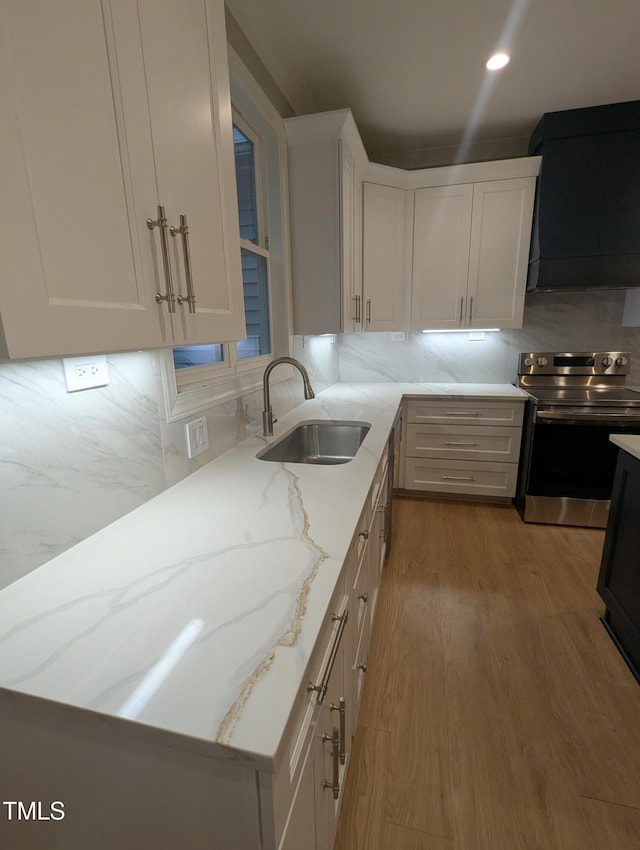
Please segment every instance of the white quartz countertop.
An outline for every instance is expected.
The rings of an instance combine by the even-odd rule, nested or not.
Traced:
[[[0,684],[2,688],[123,721],[129,733],[139,736],[164,734],[168,745],[179,746],[182,738],[211,757],[228,758],[231,752],[249,758],[265,769],[272,769],[289,715],[342,568],[357,523],[403,395],[449,398],[526,399],[526,394],[509,384],[336,384],[281,418],[271,439],[256,435],[173,487],[0,592]],[[303,420],[359,420],[372,425],[356,457],[349,463],[332,466],[272,463],[256,459],[256,453]]]
[[[624,450],[634,457],[640,460],[640,435],[630,435],[614,434],[610,436],[610,441],[620,448]]]

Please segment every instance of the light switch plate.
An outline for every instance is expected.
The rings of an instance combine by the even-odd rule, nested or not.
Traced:
[[[207,421],[205,417],[202,417],[185,424],[186,441],[188,457],[192,458],[206,451],[209,447]]]

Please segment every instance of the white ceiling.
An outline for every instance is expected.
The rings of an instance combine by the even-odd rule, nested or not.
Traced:
[[[468,144],[510,139],[521,147],[544,112],[640,99],[640,0],[384,0],[226,0],[227,6],[256,53],[297,114],[351,107],[371,160],[395,163],[399,153],[411,151],[427,161],[429,149],[442,149],[432,157],[451,160],[461,145],[460,159],[471,159]],[[490,74],[483,68],[487,57],[499,48],[510,53],[513,60],[504,70]]]

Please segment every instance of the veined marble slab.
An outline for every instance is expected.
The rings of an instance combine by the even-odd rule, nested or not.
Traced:
[[[130,722],[132,733],[144,738],[146,731],[187,737],[209,755],[227,758],[236,752],[271,770],[293,704],[327,610],[402,395],[450,398],[526,399],[527,395],[509,384],[336,384],[295,409],[276,424],[274,438],[254,437],[0,592],[0,687]],[[271,463],[256,459],[256,453],[302,420],[342,419],[371,422],[371,428],[353,461],[335,466]]]

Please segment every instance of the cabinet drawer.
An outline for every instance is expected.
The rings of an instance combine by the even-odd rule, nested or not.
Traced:
[[[492,461],[518,463],[521,432],[520,428],[500,426],[486,426],[482,427],[457,425],[432,425],[411,423],[407,427],[407,457],[425,457],[462,460]]]
[[[455,461],[431,459],[406,458],[405,479],[407,489],[449,494],[471,494],[504,498],[514,497],[517,477],[518,464],[504,463],[464,461]]]
[[[407,406],[407,423],[429,423],[433,424],[446,423],[455,423],[460,424],[518,426],[522,425],[524,405],[522,402],[490,402],[476,399],[467,401],[425,400],[409,400]]]

